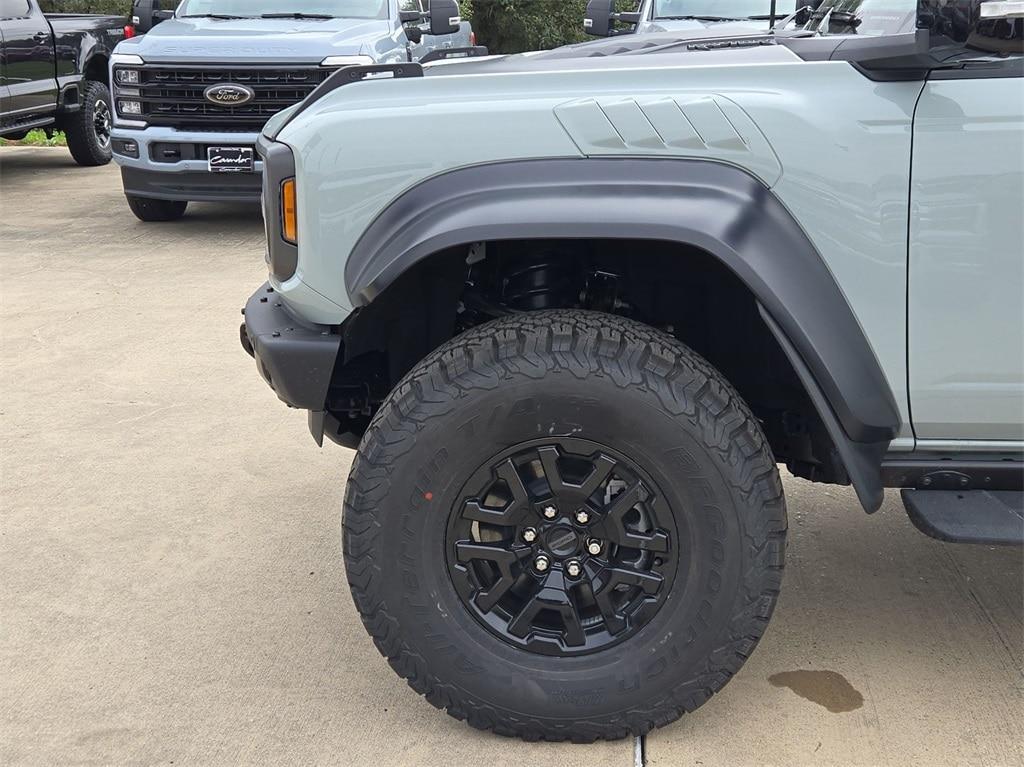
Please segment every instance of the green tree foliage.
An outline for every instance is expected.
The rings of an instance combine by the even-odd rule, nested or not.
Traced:
[[[39,5],[45,13],[111,13],[122,16],[127,16],[131,11],[131,0],[39,0]]]
[[[38,0],[42,10],[47,13],[84,13],[113,14],[127,16],[131,9],[132,4],[131,0]]]
[[[487,46],[492,53],[510,53],[551,48],[583,40],[583,18],[587,0],[460,0],[460,7],[463,17],[472,22],[479,44]]]

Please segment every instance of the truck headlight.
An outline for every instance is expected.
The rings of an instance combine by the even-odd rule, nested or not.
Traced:
[[[115,79],[118,84],[127,85],[138,85],[140,82],[140,71],[136,69],[127,69],[119,68],[115,70]]]
[[[125,115],[142,115],[142,105],[140,101],[130,100],[118,100],[118,113]]]
[[[375,63],[373,57],[362,55],[341,55],[337,56],[329,56],[322,60],[321,66],[327,67],[364,66],[372,65]]]

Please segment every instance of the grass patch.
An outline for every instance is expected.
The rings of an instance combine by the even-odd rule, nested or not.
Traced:
[[[45,131],[36,129],[38,130],[32,130],[22,139],[16,141],[0,138],[0,146],[8,145],[19,146],[56,146],[63,147],[67,146],[64,133],[60,131],[56,131],[51,138],[46,135]]]

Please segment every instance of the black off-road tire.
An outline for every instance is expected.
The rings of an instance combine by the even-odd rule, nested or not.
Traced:
[[[126,195],[129,207],[137,218],[145,222],[167,222],[177,220],[184,216],[188,202],[181,200],[165,200]]]
[[[701,706],[741,668],[766,629],[781,585],[786,527],[785,503],[776,466],[759,424],[736,392],[710,364],[671,336],[637,322],[594,312],[563,310],[512,316],[480,326],[446,343],[414,368],[389,395],[361,441],[346,487],[343,527],[346,572],[355,604],[378,649],[401,677],[435,706],[475,727],[526,739],[589,741],[641,735]],[[462,509],[466,479],[511,446],[563,433],[591,441],[634,461],[666,495],[681,555],[666,601],[642,628],[616,644],[571,657],[552,657],[512,646],[486,627],[458,596],[450,572],[446,534],[454,509]]]
[[[100,166],[109,163],[112,157],[110,133],[112,125],[112,109],[110,91],[104,83],[97,81],[82,81],[82,107],[77,111],[67,116],[64,121],[64,127],[68,148],[75,161],[81,166]]]

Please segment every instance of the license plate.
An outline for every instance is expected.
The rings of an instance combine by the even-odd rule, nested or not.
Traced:
[[[210,172],[254,172],[254,150],[250,147],[242,147],[210,146],[208,150],[208,168]]]

